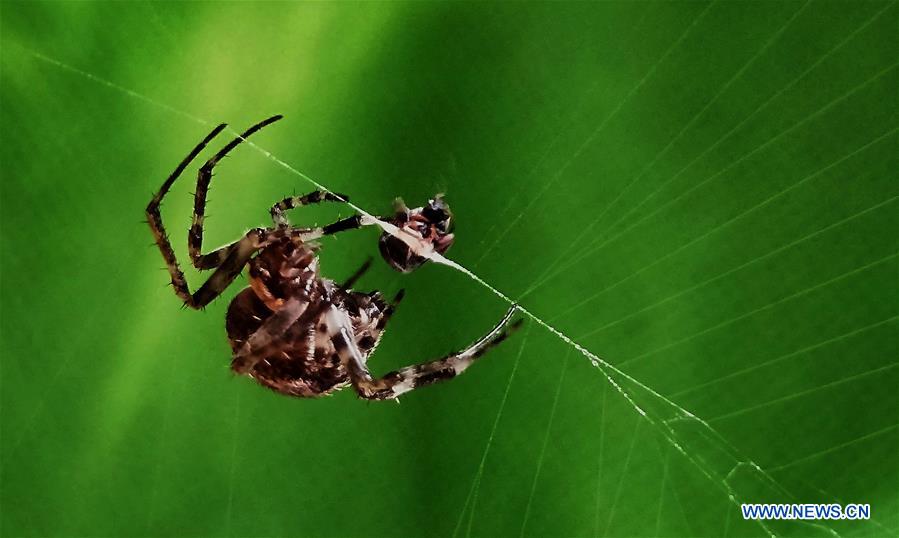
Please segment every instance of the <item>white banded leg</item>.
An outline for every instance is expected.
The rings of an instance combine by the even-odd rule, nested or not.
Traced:
[[[349,197],[345,195],[321,190],[317,190],[305,195],[297,196],[287,197],[273,205],[270,210],[271,216],[275,225],[283,227],[289,226],[289,222],[285,214],[287,210],[307,205],[320,203],[324,201],[339,202],[345,202],[349,200]]]
[[[500,343],[521,325],[521,319],[509,324],[518,307],[513,305],[507,312],[500,322],[484,336],[464,350],[436,360],[399,369],[378,378],[373,378],[367,367],[365,358],[356,345],[353,335],[351,322],[344,313],[333,307],[328,312],[329,325],[333,332],[331,338],[337,352],[348,371],[353,385],[360,397],[375,400],[395,399],[403,394],[420,387],[452,378],[460,374],[492,347]]]

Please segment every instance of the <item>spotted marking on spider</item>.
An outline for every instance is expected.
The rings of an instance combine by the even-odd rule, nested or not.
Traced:
[[[377,290],[366,294],[351,288],[370,266],[371,259],[340,285],[320,275],[315,239],[376,223],[358,214],[323,227],[307,228],[291,226],[284,212],[297,207],[323,202],[345,202],[349,198],[322,190],[281,200],[270,209],[274,227],[251,229],[242,239],[209,253],[202,254],[203,226],[207,193],[215,165],[245,139],[283,116],[277,115],[255,124],[225,146],[200,168],[195,195],[193,221],[188,233],[188,252],[195,269],[215,271],[194,293],[190,291],[161,220],[160,204],[175,181],[211,140],[227,126],[222,123],[194,148],[162,185],[145,210],[149,224],[168,269],[174,291],[187,307],[201,310],[228,287],[245,266],[249,265],[249,286],[240,291],[227,308],[226,328],[232,351],[231,368],[280,393],[298,397],[319,397],[351,384],[361,398],[376,400],[394,399],[418,387],[453,378],[506,338],[523,320],[510,323],[517,308],[513,306],[488,333],[463,350],[432,361],[401,368],[376,379],[366,365],[403,294],[402,290],[388,303]],[[392,216],[378,219],[396,227],[405,237],[401,239],[384,231],[379,238],[379,253],[393,269],[409,273],[428,261],[421,253],[431,252],[444,253],[454,242],[452,212],[439,194],[422,207],[410,209],[398,198]]]

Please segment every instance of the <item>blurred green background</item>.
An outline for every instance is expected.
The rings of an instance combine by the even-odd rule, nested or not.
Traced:
[[[324,3],[2,2],[2,21],[2,387],[1,534],[12,537],[141,536],[734,536],[793,535],[896,536],[899,532],[899,337],[897,333],[897,7],[896,2],[812,2],[395,3]],[[239,129],[277,112],[287,118],[256,136],[258,145],[374,213],[387,211],[395,195],[415,204],[444,191],[456,214],[458,240],[449,255],[630,376],[610,373],[630,401],[579,353],[534,322],[458,380],[409,394],[400,404],[359,402],[349,390],[319,401],[289,400],[231,374],[222,318],[233,289],[203,313],[180,309],[141,213],[154,190],[215,122]],[[448,267],[428,266],[410,276],[396,274],[380,264],[360,286],[409,293],[371,363],[375,373],[430,358],[467,344],[497,320],[506,306],[486,289]],[[249,147],[241,147],[218,168],[211,192],[206,245],[220,245],[267,221],[269,205],[284,195],[309,191],[310,184]],[[743,521],[734,502],[870,502],[872,521],[769,526]],[[324,274],[342,279],[376,249],[373,230],[323,240]],[[167,199],[163,214],[183,261],[196,162]],[[325,223],[351,210],[333,206],[293,212],[297,224]]]

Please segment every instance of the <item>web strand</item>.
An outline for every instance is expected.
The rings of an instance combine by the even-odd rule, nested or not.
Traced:
[[[526,206],[505,227],[495,240],[484,250],[479,258],[475,261],[474,266],[478,266],[529,211],[536,203],[543,199],[544,195],[554,186],[567,170],[592,143],[610,122],[655,73],[666,60],[686,39],[705,16],[718,1],[714,0],[703,9],[699,13],[683,32],[648,70],[638,82],[586,138],[564,164],[558,168]],[[596,219],[596,221],[600,220],[604,214],[616,201],[612,201]],[[574,243],[578,243],[579,238]]]
[[[477,503],[479,487],[485,466],[497,429],[505,408],[510,390],[532,327],[528,326],[524,331],[518,352],[510,374],[495,418],[481,457],[475,477],[453,532],[452,538],[457,536],[461,527],[466,511],[470,511],[466,536],[470,536],[471,528]]]
[[[804,79],[828,59],[876,21],[887,11],[895,6],[896,2],[889,2],[860,26],[847,35],[838,43],[822,55],[784,86],[772,94],[746,116],[672,176],[664,181],[649,194],[606,229],[612,230],[654,197],[657,193],[680,177],[688,170],[730,138],[751,120]],[[561,256],[551,263],[526,290],[521,293],[520,298],[525,297],[544,285],[557,275],[618,237],[620,233],[608,240],[609,233],[601,235],[570,259],[566,259],[567,253],[571,252],[579,243],[580,237],[569,245]],[[591,229],[598,223],[597,219],[584,229]]]
[[[546,268],[537,278],[534,283],[522,293],[522,297],[541,286],[545,276],[553,273],[558,265],[567,258],[568,254],[583,244],[582,240],[590,236],[596,226],[601,222],[603,218],[621,199],[636,184],[662,159],[689,130],[752,65],[783,35],[788,28],[810,4],[812,0],[807,0],[762,46],[718,91],[679,131],[656,156],[651,159],[643,168],[604,208],[576,237]]]
[[[508,304],[515,307],[523,314],[578,352],[599,370],[613,388],[620,394],[630,407],[649,423],[668,443],[703,475],[725,493],[732,504],[739,505],[742,497],[733,483],[744,474],[767,489],[792,498],[770,475],[754,462],[744,457],[706,422],[586,348],[530,310],[518,304],[501,291],[464,266],[431,250],[426,251],[395,227],[378,219],[357,205],[344,200],[347,205],[361,214],[365,225],[375,225],[413,247],[418,255],[461,272]],[[34,51],[23,48],[32,57],[167,111],[208,126],[211,122]],[[245,141],[248,145],[288,171],[324,191],[333,192],[325,186],[251,141]],[[772,526],[778,522],[755,521],[768,535],[777,536]],[[806,528],[816,528],[833,536],[837,535],[833,530],[820,525],[801,522]],[[702,449],[692,443],[707,445],[707,453],[700,453]],[[724,460],[716,466],[713,462],[716,457]]]

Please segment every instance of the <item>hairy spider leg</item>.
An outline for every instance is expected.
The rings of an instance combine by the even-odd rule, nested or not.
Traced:
[[[196,293],[191,293],[183,273],[180,267],[162,221],[160,207],[163,199],[173,184],[190,162],[204,149],[207,144],[225,128],[227,124],[220,124],[197,145],[166,180],[151,200],[146,209],[147,220],[170,274],[174,291],[186,306],[197,309],[202,308],[223,291],[236,276],[254,253],[274,239],[284,236],[284,232],[260,229],[250,230],[242,239],[211,254],[218,260],[218,268]],[[302,234],[303,230],[291,231],[290,235]],[[210,263],[208,268],[216,267]]]
[[[366,364],[365,358],[356,345],[352,337],[353,332],[352,325],[347,315],[332,306],[327,313],[329,324],[335,332],[330,337],[340,358],[349,372],[351,381],[360,397],[373,400],[395,399],[403,394],[420,387],[452,378],[460,374],[492,347],[500,343],[521,325],[522,319],[509,324],[518,307],[514,305],[490,332],[465,349],[436,360],[403,368],[389,373],[379,378],[373,378]]]
[[[273,222],[276,226],[283,227],[289,226],[289,222],[284,212],[291,209],[307,205],[320,203],[326,201],[342,203],[350,200],[347,195],[320,190],[316,190],[306,195],[287,197],[273,205],[270,210]]]
[[[297,227],[281,228],[288,231],[291,237],[294,237],[306,242],[314,241],[328,235],[333,235],[341,232],[358,229],[364,226],[371,226],[376,225],[375,222],[365,220],[362,215],[355,215],[337,221],[331,224],[322,227],[306,228]],[[387,220],[387,217],[373,217],[378,220]]]
[[[290,228],[270,229],[254,228],[238,241],[204,255],[201,250],[206,197],[214,166],[242,141],[262,128],[282,118],[278,114],[251,127],[232,141],[205,163],[198,175],[193,222],[188,235],[188,248],[193,265],[199,270],[217,269],[195,293],[191,293],[162,222],[160,209],[162,200],[176,180],[211,140],[225,128],[227,124],[220,124],[205,137],[175,169],[149,203],[146,209],[147,220],[170,274],[174,291],[189,308],[201,309],[220,294],[232,282],[255,253],[275,239],[289,237],[303,241],[311,241],[324,236],[358,228],[363,225],[362,217],[358,215],[339,220],[327,226],[315,228]]]
[[[208,189],[213,175],[213,171],[218,162],[243,141],[264,127],[283,118],[283,115],[275,115],[252,126],[231,141],[205,163],[199,170],[194,199],[194,210],[192,224],[188,232],[188,246],[189,254],[194,266],[199,270],[215,268],[222,264],[231,253],[230,250],[234,245],[224,247],[205,255],[201,253],[203,238],[203,226]]]
[[[283,238],[286,234],[280,231],[257,228],[251,230],[241,239],[222,249],[227,251],[227,255],[217,268],[195,293],[191,293],[167,237],[162,231],[162,235],[156,234],[157,243],[162,251],[167,267],[172,278],[172,286],[177,296],[190,308],[201,309],[222,293],[241,272],[247,263],[255,253],[277,239]],[[161,230],[161,220],[158,224]],[[151,222],[154,216],[150,216]]]
[[[342,232],[358,229],[364,226],[376,225],[374,222],[364,222],[362,215],[355,215],[337,221],[329,225],[309,228],[297,227],[277,228],[278,231],[283,232],[284,236],[292,237],[304,242],[309,242],[317,240],[329,235],[333,235]],[[381,216],[376,218],[383,219]]]
[[[179,267],[172,247],[161,220],[160,206],[163,198],[168,192],[175,181],[183,171],[209,143],[213,139],[227,126],[223,123],[214,128],[179,164],[174,171],[165,181],[158,192],[152,198],[146,209],[147,221],[153,233],[156,243],[160,249],[171,274],[173,284],[177,293],[178,289],[187,288],[183,273]]]
[[[314,240],[327,235],[331,235],[345,231],[357,229],[363,226],[362,215],[355,215],[337,221],[324,227],[311,228],[307,234],[308,240]]]

